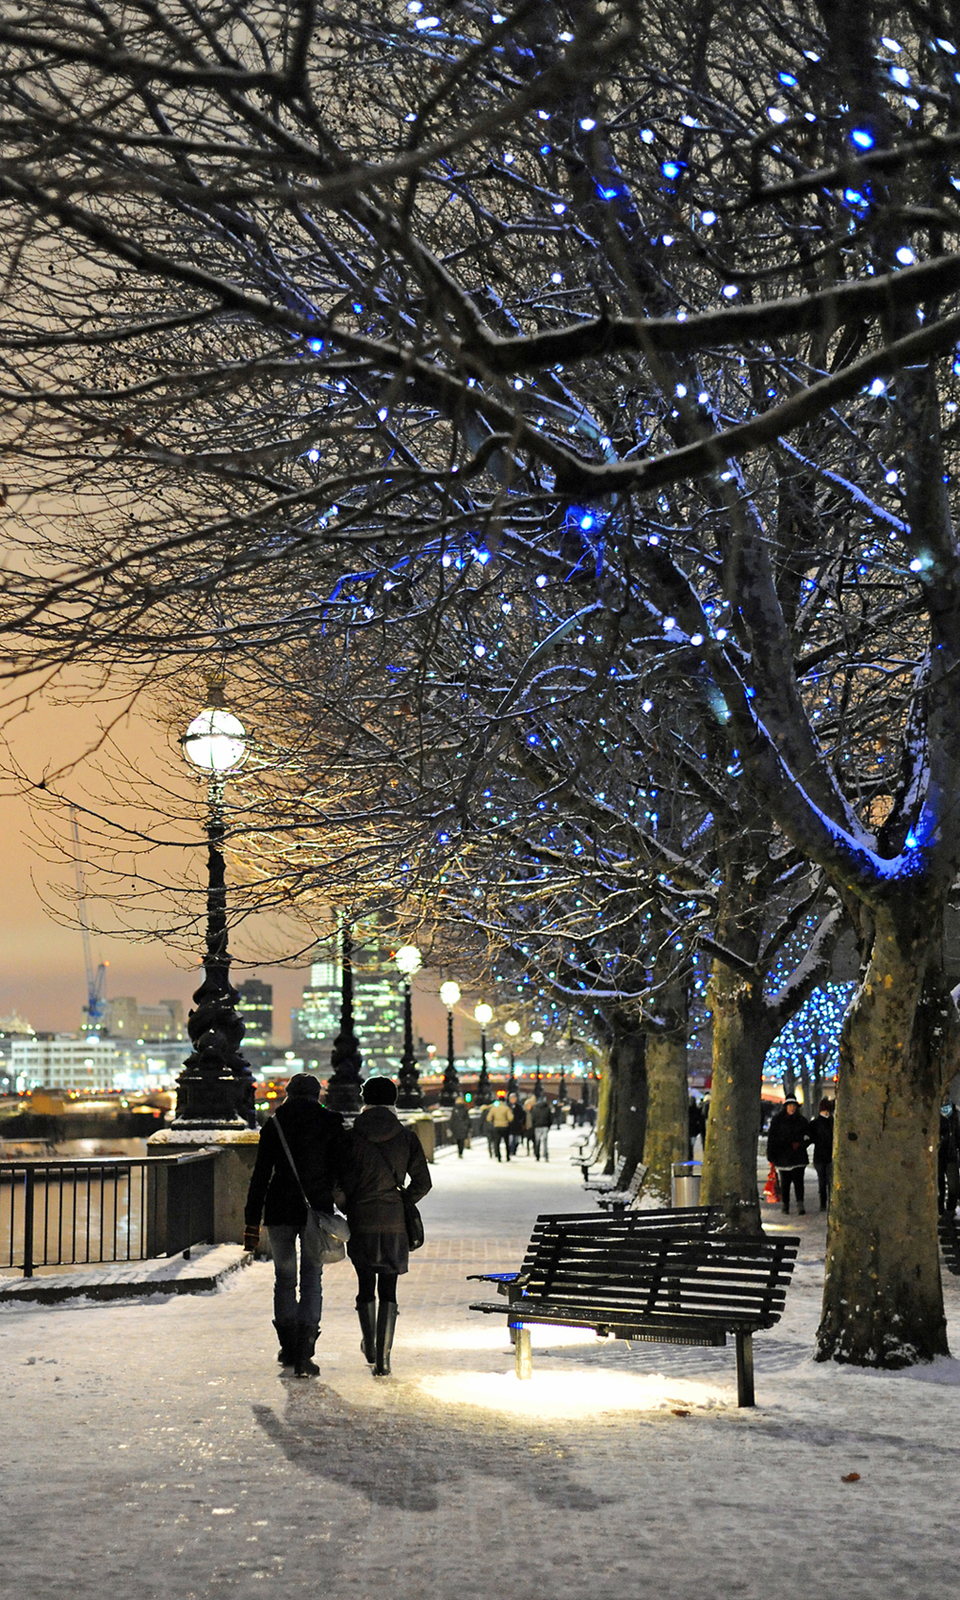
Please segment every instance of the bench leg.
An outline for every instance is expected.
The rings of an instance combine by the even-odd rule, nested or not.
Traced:
[[[742,1333],[738,1332],[735,1336],[736,1343],[738,1402],[739,1407],[751,1407],[755,1405],[753,1348],[751,1332]]]
[[[518,1379],[532,1379],[532,1353],[531,1336],[529,1328],[522,1326],[515,1329],[515,1371]]]

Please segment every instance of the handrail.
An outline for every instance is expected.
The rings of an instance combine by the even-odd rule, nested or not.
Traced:
[[[21,1157],[0,1161],[0,1268],[17,1268],[29,1279],[37,1267],[142,1260],[162,1255],[187,1254],[194,1244],[213,1241],[215,1151],[194,1151],[159,1155],[87,1157]]]

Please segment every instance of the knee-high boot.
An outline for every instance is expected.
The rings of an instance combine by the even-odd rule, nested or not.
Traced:
[[[378,1377],[390,1375],[391,1369],[390,1359],[398,1311],[397,1302],[384,1300],[379,1301],[376,1331],[376,1362],[374,1375]]]
[[[299,1325],[296,1321],[274,1320],[274,1324],[280,1343],[277,1360],[286,1366],[294,1365],[297,1357],[299,1334]]]
[[[299,1378],[307,1378],[319,1376],[319,1368],[312,1360],[319,1334],[319,1324],[299,1323],[298,1328],[299,1337],[295,1365],[295,1376]]]
[[[361,1349],[365,1359],[372,1368],[376,1365],[377,1326],[377,1309],[375,1300],[363,1301],[359,1300],[355,1302],[362,1333]]]

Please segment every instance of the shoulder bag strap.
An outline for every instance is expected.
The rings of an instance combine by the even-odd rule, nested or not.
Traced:
[[[397,1190],[402,1194],[404,1185],[398,1178],[394,1168],[378,1144],[374,1144],[373,1141],[367,1140],[368,1144],[374,1149],[393,1179]],[[400,1124],[401,1131],[406,1131]]]
[[[282,1146],[305,1204],[309,1211],[312,1207],[304,1189],[295,1163],[287,1141],[277,1118],[274,1116],[273,1123]]]

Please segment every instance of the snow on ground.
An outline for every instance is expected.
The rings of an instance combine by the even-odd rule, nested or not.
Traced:
[[[825,1228],[819,1215],[767,1221],[803,1233],[801,1258],[781,1324],[755,1339],[758,1407],[736,1409],[734,1350],[616,1343],[570,1330],[533,1330],[534,1378],[515,1380],[503,1321],[470,1313],[467,1272],[516,1267],[538,1211],[586,1209],[566,1131],[552,1135],[552,1163],[491,1163],[484,1148],[437,1157],[434,1193],[422,1204],[429,1239],[402,1285],[393,1379],[375,1383],[359,1354],[351,1268],[328,1268],[319,1381],[281,1378],[270,1320],[271,1267],[261,1263],[233,1276],[216,1294],[120,1303],[0,1307],[0,1412],[3,1448],[0,1589],[18,1600],[109,1600],[307,1595],[330,1600],[646,1600],[860,1600],[940,1600],[956,1591],[960,1549],[954,1509],[960,1450],[960,1361],[882,1376],[812,1362]],[[960,1351],[960,1293],[947,1279],[954,1345]]]

